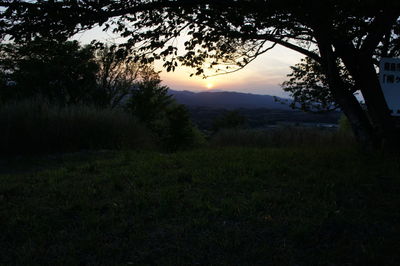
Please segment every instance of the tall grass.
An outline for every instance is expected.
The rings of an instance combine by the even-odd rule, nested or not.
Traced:
[[[42,101],[26,101],[18,103],[9,104],[0,108],[0,153],[4,155],[7,154],[36,154],[54,152],[65,152],[92,149],[126,149],[147,148],[152,146],[152,139],[151,135],[147,129],[133,118],[126,114],[121,110],[102,109],[86,106],[74,106],[62,108],[47,103]]]
[[[210,145],[213,147],[225,147],[229,146],[252,147],[331,147],[347,147],[356,145],[355,141],[351,133],[328,129],[327,129],[292,127],[284,127],[266,130],[252,130],[238,129],[222,130],[210,138]]]

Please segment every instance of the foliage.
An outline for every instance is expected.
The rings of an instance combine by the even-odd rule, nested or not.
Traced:
[[[168,92],[168,87],[162,86],[159,77],[159,73],[155,71],[152,65],[145,65],[127,61],[119,55],[114,46],[106,46],[95,51],[93,46],[80,47],[78,42],[62,42],[37,40],[23,45],[17,45],[7,44],[3,45],[2,76],[1,80],[4,87],[1,92],[2,98],[6,102],[19,101],[29,99],[43,99],[51,104],[51,107],[43,107],[51,112],[59,106],[68,108],[61,111],[61,115],[57,112],[50,120],[60,117],[60,121],[53,123],[62,123],[62,116],[75,108],[77,104],[90,104],[97,107],[99,112],[98,116],[93,111],[86,122],[90,125],[92,121],[110,111],[104,108],[120,108],[126,106],[130,113],[148,127],[167,150],[173,150],[187,146],[191,146],[195,141],[195,130],[190,121],[187,110],[182,106],[175,105]],[[104,140],[104,143],[95,137],[91,138],[84,133],[70,132],[72,138],[77,138],[71,142],[61,137],[59,141],[65,141],[64,144],[55,145],[54,149],[61,152],[69,146],[73,149],[90,148],[100,148],[105,145],[119,147],[119,140]],[[22,141],[18,152],[33,151],[33,147],[22,147],[32,145],[40,151],[52,151],[50,146],[33,140]],[[6,138],[9,143],[4,149],[8,152],[12,144],[23,138],[25,133],[14,132],[18,128],[13,128],[5,134],[16,136],[14,140]],[[34,123],[41,124],[45,110],[40,109],[36,117],[31,117],[30,127],[34,128]],[[17,119],[20,106],[5,111]],[[101,138],[110,135],[110,133],[98,134],[91,128],[88,132]],[[78,127],[80,118],[72,115],[71,119]],[[52,130],[50,125],[44,123],[44,130]],[[116,110],[116,125],[120,114],[121,110]],[[131,118],[133,125],[127,125],[127,131],[136,124]],[[114,125],[110,123],[110,128],[105,130],[114,130]],[[46,132],[42,137],[47,137],[52,132]],[[93,129],[97,127],[99,122],[94,123]],[[11,121],[6,121],[5,125],[11,125]],[[30,129],[21,127],[22,131]],[[84,125],[81,131],[85,131]]]
[[[111,46],[107,46],[100,48],[96,51],[96,61],[99,66],[99,70],[97,74],[98,92],[98,101],[100,106],[105,106],[113,108],[124,105],[124,101],[134,89],[138,82],[148,80],[158,80],[159,78],[158,72],[154,71],[153,65],[147,64],[140,64],[132,61],[128,61],[117,52],[115,44]]]
[[[21,45],[13,44],[2,44],[0,63],[2,75],[4,76],[0,93],[4,101],[20,100],[38,97],[39,98],[44,98],[52,103],[64,106],[68,105],[93,103],[93,96],[96,91],[96,74],[98,70],[98,66],[94,59],[94,54],[93,50],[90,46],[82,47],[75,41],[61,42],[46,40],[36,40]]]
[[[216,118],[213,123],[213,130],[216,132],[222,129],[238,129],[244,127],[246,121],[245,117],[242,116],[238,110],[234,110],[232,111],[227,111],[222,115],[221,116]]]
[[[174,104],[167,108],[166,114],[166,118],[168,122],[168,126],[162,130],[161,134],[165,148],[170,151],[173,151],[191,148],[198,146],[201,146],[205,144],[205,140],[202,134],[193,124],[190,119],[189,113],[185,106],[180,104]]]
[[[174,151],[179,149],[188,148],[203,142],[201,135],[191,122],[188,111],[183,105],[177,104],[168,92],[168,86],[161,86],[161,80],[152,78],[138,83],[136,88],[132,91],[131,96],[127,104],[127,110],[150,128],[158,137],[160,141],[160,145],[165,149],[169,151]]]
[[[49,101],[61,105],[71,105],[80,103],[87,104],[92,104],[102,108],[113,108],[123,106],[136,84],[141,81],[155,79],[159,79],[158,74],[150,64],[140,64],[130,61],[118,54],[115,46],[96,47],[92,45],[82,46],[76,41],[59,42],[39,39],[23,44],[8,43],[1,45],[0,78],[1,89],[0,98],[4,102],[15,101],[32,98],[45,98]]]
[[[305,111],[319,112],[324,111],[331,111],[335,110],[339,107],[334,98],[331,91],[329,89],[328,81],[321,65],[311,58],[307,57],[294,66],[291,66],[292,73],[286,75],[289,79],[282,84],[283,90],[289,93],[293,99],[290,105],[293,109],[298,108]],[[340,67],[340,73],[342,80],[346,82],[347,89],[353,94],[356,90],[354,84],[342,64],[338,64]]]
[[[164,117],[167,107],[173,103],[172,95],[168,95],[168,87],[161,85],[161,79],[153,79],[144,81],[138,83],[136,87],[132,92],[127,104],[128,111],[133,114],[141,121],[147,124],[151,127],[153,127],[152,124]]]
[[[339,130],[344,133],[351,133],[351,126],[349,122],[349,121],[346,116],[342,114],[340,117],[339,121],[338,125],[339,123]]]
[[[100,109],[87,106],[72,106],[61,108],[43,100],[41,101],[26,101],[15,104],[8,104],[0,108],[0,154],[4,155],[15,154],[38,154],[60,152],[67,152],[94,149],[144,149],[154,147],[155,142],[150,133],[144,126],[121,110]]]
[[[161,265],[263,265],[267,262],[274,265],[396,265],[400,259],[398,248],[400,237],[399,213],[400,195],[399,157],[383,158],[376,156],[367,156],[348,149],[325,150],[321,147],[309,149],[260,149],[234,148],[199,150],[167,154],[156,152],[124,152],[102,153],[95,156],[78,154],[40,158],[11,158],[1,161],[0,192],[2,203],[0,211],[2,233],[0,237],[0,264],[9,265],[78,265]]]

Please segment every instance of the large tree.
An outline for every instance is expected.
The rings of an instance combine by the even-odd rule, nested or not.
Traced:
[[[81,47],[77,41],[61,42],[49,40],[37,40],[19,45],[9,43],[0,45],[0,71],[3,81],[0,86],[0,101],[3,102],[28,99],[31,98],[41,98],[53,103],[63,106],[72,104],[93,103],[93,96],[96,92],[96,74],[98,70],[98,66],[95,60],[93,49],[89,46]]]
[[[159,82],[159,72],[155,71],[152,64],[141,64],[131,61],[127,62],[124,57],[119,55],[117,52],[117,46],[113,45],[109,46],[106,45],[96,50],[96,61],[99,67],[99,71],[97,73],[97,83],[98,87],[97,94],[97,104],[104,107],[114,108],[123,105],[128,97],[136,92],[135,88],[142,85],[140,84],[144,81],[153,82]]]
[[[126,38],[126,42],[120,46],[121,51],[131,59],[149,61],[162,58],[167,70],[173,70],[179,63],[195,68],[195,74],[203,74],[205,69],[210,67],[221,73],[228,71],[235,71],[247,65],[255,58],[271,49],[276,45],[281,45],[303,54],[318,63],[325,75],[330,94],[336,103],[346,114],[359,141],[366,147],[378,147],[385,143],[392,143],[396,141],[396,133],[395,120],[391,117],[378,80],[375,63],[379,56],[397,56],[399,52],[400,2],[396,0],[325,0],[188,0],[74,1],[16,1],[0,1],[4,9],[0,22],[0,35],[13,37],[17,41],[21,41],[39,36],[62,38],[73,35],[78,31],[91,28],[96,25],[102,25]],[[343,65],[350,75],[355,87],[360,91],[365,101],[367,112],[365,112],[357,99],[341,77],[339,63]],[[185,35],[184,51],[178,51],[175,40],[180,35]]]

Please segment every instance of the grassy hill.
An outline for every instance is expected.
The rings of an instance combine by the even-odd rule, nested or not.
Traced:
[[[207,148],[170,154],[149,151],[113,152],[62,155],[33,158],[22,157],[2,160],[0,168],[0,229],[0,264],[5,265],[244,265],[396,265],[400,260],[399,244],[400,238],[400,173],[400,157],[388,158],[361,154],[354,150],[335,150],[283,148],[279,149],[231,148]]]

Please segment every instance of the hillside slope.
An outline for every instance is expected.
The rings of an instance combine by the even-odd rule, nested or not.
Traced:
[[[225,109],[251,108],[266,108],[271,109],[290,110],[289,106],[276,101],[274,96],[266,95],[260,95],[247,93],[231,92],[224,91],[222,92],[199,92],[181,91],[169,90],[170,94],[172,94],[178,103],[184,104],[188,106],[195,107],[223,108]]]

